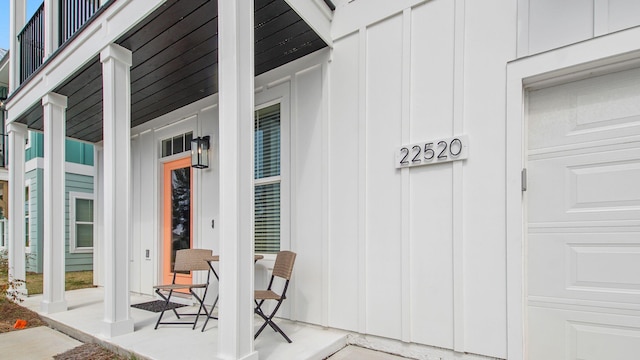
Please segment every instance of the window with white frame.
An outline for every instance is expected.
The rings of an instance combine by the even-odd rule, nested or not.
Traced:
[[[69,218],[69,242],[70,252],[76,253],[93,251],[94,233],[94,216],[93,195],[85,193],[69,193],[69,205],[70,209]]]
[[[256,253],[275,253],[280,250],[281,222],[281,133],[280,103],[256,110],[255,115],[254,150],[254,179],[255,211],[254,236]]]

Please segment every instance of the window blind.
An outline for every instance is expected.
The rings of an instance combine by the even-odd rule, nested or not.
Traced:
[[[280,249],[280,235],[281,215],[280,190],[281,135],[280,128],[280,105],[276,104],[256,111],[255,118],[254,151],[254,177],[256,181],[255,190],[255,222],[254,229],[255,251],[259,253],[277,253]]]

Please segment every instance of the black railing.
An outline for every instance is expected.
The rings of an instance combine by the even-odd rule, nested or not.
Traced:
[[[6,168],[7,166],[7,162],[8,156],[7,158],[7,153],[8,135],[4,134],[0,134],[0,168]]]
[[[59,31],[59,45],[61,45],[69,39],[80,27],[86,23],[89,18],[100,8],[100,0],[59,0],[60,17],[59,22],[60,26]]]
[[[4,109],[4,105],[0,105],[0,123],[2,126],[2,130],[0,130],[0,168],[6,168],[7,164],[7,147],[8,135],[5,134],[5,128],[6,110]]]
[[[38,9],[23,29],[18,36],[20,55],[20,80],[21,84],[25,80],[42,65],[44,53],[44,2]]]
[[[44,54],[44,2],[38,9],[23,29],[18,36],[20,55],[20,84],[24,81],[42,65]],[[58,46],[62,45],[72,37],[97,11],[100,7],[100,0],[59,0],[59,41]]]

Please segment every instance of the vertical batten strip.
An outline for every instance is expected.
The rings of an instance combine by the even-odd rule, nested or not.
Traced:
[[[94,144],[94,220],[94,244],[93,259],[94,269],[104,269],[104,259],[103,257],[104,251],[104,176],[103,143]],[[104,271],[94,271],[93,284],[97,286],[104,286]]]
[[[410,168],[405,168],[401,170],[401,181],[402,185],[401,194],[402,224],[401,231],[402,281],[401,287],[402,295],[401,303],[402,307],[401,312],[401,338],[403,342],[411,342],[411,240],[410,229],[411,225],[410,216],[411,201],[410,196]],[[406,144],[411,142],[410,128],[411,124],[411,24],[412,9],[408,8],[403,11],[402,56],[402,109],[401,122],[402,144]]]
[[[594,0],[594,7],[593,12],[594,20],[593,33],[593,37],[600,36],[609,33],[609,0]]]
[[[322,63],[321,74],[322,81],[321,83],[322,91],[322,135],[322,157],[321,161],[322,187],[322,221],[322,232],[321,236],[322,244],[322,308],[321,325],[325,327],[329,327],[329,274],[330,270],[329,259],[330,250],[329,245],[329,239],[330,229],[329,216],[330,202],[329,198],[330,194],[330,186],[329,181],[330,177],[329,150],[329,136],[330,132],[329,123],[329,86],[328,65],[326,61]]]
[[[523,57],[529,54],[529,0],[517,0],[518,25],[517,32],[517,57]]]
[[[358,136],[358,182],[359,186],[358,197],[358,301],[360,304],[358,316],[358,331],[366,334],[367,326],[366,322],[367,310],[366,292],[367,272],[366,203],[366,159],[367,155],[366,132],[366,110],[367,106],[366,101],[367,72],[366,53],[366,37],[367,29],[364,27],[359,30],[359,37],[358,41],[359,47],[358,60],[359,70],[357,99],[359,99],[358,110],[358,127],[359,131]]]
[[[463,161],[452,162],[453,169],[452,174],[452,240],[453,268],[453,337],[454,351],[463,352],[465,348],[464,343],[464,258],[463,215],[463,184],[462,180],[463,170]],[[464,64],[465,10],[465,0],[455,0],[454,49],[454,73],[453,108],[453,134],[461,134],[463,130],[464,114]]]
[[[297,180],[298,176],[297,172],[298,134],[298,104],[298,74],[294,74],[291,81],[288,85],[290,97],[289,108],[289,144],[288,159],[282,159],[281,166],[288,164],[289,164],[289,184],[288,207],[290,208],[289,217],[289,246],[292,251],[299,252],[297,241],[299,235],[298,230],[297,201],[290,201],[295,198],[293,194],[297,194]],[[292,301],[289,305],[291,313],[291,319],[295,320],[299,320],[296,304],[296,301]],[[291,294],[297,294],[296,279],[294,276],[290,282]],[[281,210],[286,207],[281,198]],[[281,218],[286,219],[286,217],[281,214]],[[284,169],[281,168],[281,176]],[[283,126],[281,121],[281,130]],[[286,182],[283,176],[283,182]],[[280,185],[286,189],[287,187]],[[282,235],[281,237],[281,245],[282,243]]]

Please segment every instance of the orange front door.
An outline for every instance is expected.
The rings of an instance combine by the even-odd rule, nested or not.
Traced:
[[[164,200],[163,211],[163,279],[165,283],[171,283],[174,273],[174,267],[175,255],[177,250],[191,248],[192,244],[192,190],[192,175],[190,157],[164,163],[163,188],[163,196]],[[181,283],[191,283],[191,273],[177,273],[176,278],[176,282]]]

